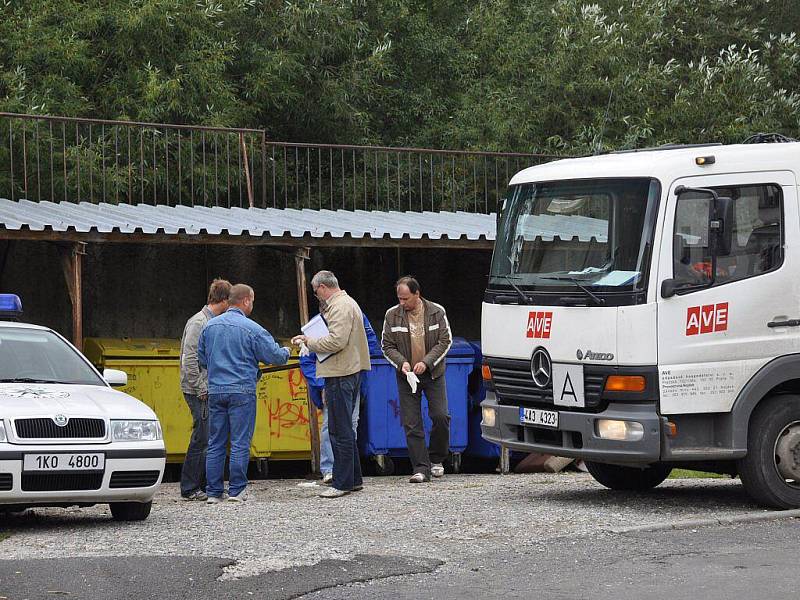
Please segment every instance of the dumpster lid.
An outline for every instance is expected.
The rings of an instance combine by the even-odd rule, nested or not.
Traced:
[[[466,339],[458,337],[453,338],[451,347],[447,355],[447,359],[460,358],[468,358],[473,361],[475,352],[472,346]]]
[[[91,361],[103,358],[179,358],[180,354],[180,340],[164,338],[85,338],[84,343],[84,353]]]

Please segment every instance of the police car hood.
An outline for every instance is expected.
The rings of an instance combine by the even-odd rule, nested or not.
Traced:
[[[148,406],[131,396],[104,386],[82,385],[1,383],[0,388],[0,414],[34,417],[51,417],[55,414],[62,414],[68,417],[90,417],[112,419],[135,419],[156,420],[156,415]]]

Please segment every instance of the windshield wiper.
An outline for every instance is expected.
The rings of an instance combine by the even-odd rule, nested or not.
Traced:
[[[585,286],[575,277],[553,276],[540,276],[541,279],[560,281],[568,281],[574,284],[598,305],[605,305],[605,299],[598,296]]]
[[[53,384],[68,384],[72,382],[69,382],[47,379],[29,378],[23,377],[18,378],[4,378],[0,379],[0,383],[30,383]]]
[[[517,293],[522,301],[526,304],[530,304],[531,301],[522,289],[515,284],[511,276],[505,274],[499,276],[506,279],[512,287]]]

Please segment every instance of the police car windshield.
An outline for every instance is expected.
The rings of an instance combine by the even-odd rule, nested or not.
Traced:
[[[582,289],[590,295],[611,291],[639,291],[645,289],[647,270],[660,188],[657,181],[647,178],[573,180],[522,184],[511,187],[498,231],[490,276],[490,287],[508,287],[510,278],[521,289],[546,291],[567,287]]]
[[[104,386],[105,382],[97,375],[75,351],[59,337],[50,331],[17,327],[0,327],[0,383],[47,383],[95,385]]]

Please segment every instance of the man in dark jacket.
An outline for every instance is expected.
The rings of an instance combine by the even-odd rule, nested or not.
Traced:
[[[407,276],[400,279],[396,284],[398,304],[387,311],[383,327],[381,345],[384,356],[396,369],[401,415],[406,435],[408,450],[414,473],[410,479],[411,484],[429,481],[431,476],[440,477],[444,474],[443,463],[449,453],[449,418],[445,378],[445,359],[452,343],[452,336],[444,307],[421,297],[419,283],[413,277]],[[421,401],[422,391],[427,396],[429,413],[433,425],[430,437],[430,453],[426,446]]]

